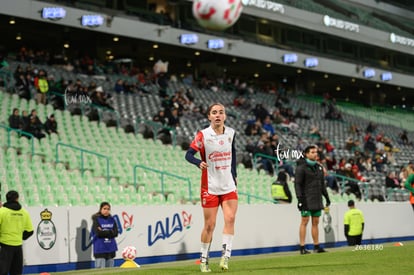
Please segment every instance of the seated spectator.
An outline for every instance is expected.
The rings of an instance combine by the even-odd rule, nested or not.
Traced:
[[[345,142],[345,149],[351,152],[353,152],[353,150],[355,146],[354,139],[352,137],[348,137]]]
[[[275,130],[272,124],[271,118],[270,115],[267,115],[263,121],[262,128],[270,134],[271,136],[275,134]]]
[[[399,135],[400,140],[403,145],[412,145],[413,143],[409,140],[408,136],[408,132],[405,130],[403,130]]]
[[[355,195],[358,200],[361,200],[362,196],[358,182],[353,180],[347,180],[344,187],[344,191],[347,195],[351,193]],[[346,163],[344,169],[340,170],[338,174],[340,174],[348,178],[358,180],[355,175],[360,176],[362,181],[362,176],[357,174],[359,173],[358,168],[356,165],[352,165],[351,163]]]
[[[325,119],[340,120],[342,120],[342,116],[338,109],[337,110],[336,104],[336,100],[337,99],[333,98],[329,101],[328,106],[328,110],[325,115]]]
[[[159,122],[162,125],[166,125],[168,121],[168,118],[166,117],[164,109],[160,109],[162,110],[159,110],[157,114],[153,116],[153,119],[151,119],[155,122]]]
[[[32,99],[31,98],[31,91],[30,74],[26,74],[23,72],[22,71],[19,75],[15,85],[17,92],[19,95],[19,96],[28,100]]]
[[[349,132],[352,134],[359,136],[361,134],[361,130],[357,125],[353,124],[352,124],[349,129]]]
[[[9,126],[10,128],[19,129],[23,129],[22,120],[19,114],[19,109],[15,108],[14,107],[13,112],[9,117],[8,122],[9,120]]]
[[[21,114],[21,125],[22,123],[21,129],[25,131],[25,128],[26,130],[30,122],[30,118],[27,111],[25,110],[23,110]]]
[[[262,168],[265,172],[265,173],[271,175],[269,176],[273,176],[274,172],[274,165],[273,161],[269,158],[263,157],[264,156],[260,156],[256,158],[258,159],[257,167],[256,167],[259,172]],[[260,140],[254,149],[253,156],[259,153],[260,154],[264,155],[273,156],[273,152],[270,146],[270,142],[268,140],[264,141]]]
[[[260,119],[260,121],[264,122],[264,121],[269,114],[268,110],[261,104],[257,104],[253,110],[252,111],[256,119]]]
[[[93,104],[100,106],[105,107],[109,109],[114,110],[114,109],[108,102],[109,97],[106,95],[101,86],[98,86],[95,91],[95,92],[92,93],[91,99]]]
[[[57,127],[57,122],[56,122],[54,114],[51,114],[47,119],[45,123],[44,128],[47,134],[51,135],[53,133],[58,134]]]
[[[365,170],[366,171],[371,172],[373,171],[372,158],[370,157],[365,157],[367,158],[363,158],[361,163]]]
[[[335,147],[331,144],[329,139],[327,137],[324,141],[324,147],[326,151],[327,155],[331,155],[334,156],[335,154]]]
[[[376,150],[376,145],[375,140],[372,136],[370,132],[367,132],[364,138],[364,151],[366,151],[370,153],[374,153]]]
[[[394,171],[390,171],[387,175],[385,179],[385,184],[386,188],[393,188],[391,189],[397,188],[401,188],[403,187],[403,183],[401,184],[398,180]]]
[[[27,132],[33,135],[34,137],[39,139],[39,140],[45,137],[45,135],[43,132],[43,124],[42,124],[37,116],[32,114],[30,117],[30,121],[26,131]]]
[[[316,126],[311,126],[309,132],[309,134],[311,138],[315,138],[319,140],[322,136],[320,132],[318,127]]]
[[[288,185],[287,179],[287,175],[284,171],[280,171],[277,176],[277,177],[276,181],[274,181],[271,187],[271,195],[275,203],[291,203],[292,201],[292,195]]]
[[[248,121],[248,123],[245,129],[245,134],[248,136],[260,136],[262,133],[262,124],[258,118],[256,121]]]
[[[376,131],[377,127],[377,125],[372,122],[369,122],[366,128],[366,132],[372,134],[370,133],[374,133]]]
[[[305,114],[303,109],[301,108],[299,108],[296,113],[295,116],[295,118],[304,119],[310,119],[310,116]]]

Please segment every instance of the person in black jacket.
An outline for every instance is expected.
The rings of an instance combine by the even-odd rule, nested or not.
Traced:
[[[309,254],[310,252],[305,249],[305,241],[307,225],[311,215],[312,219],[312,236],[314,247],[314,252],[317,253],[326,252],[323,248],[319,246],[319,232],[318,228],[319,220],[323,208],[322,195],[325,197],[326,203],[326,207],[330,206],[330,201],[324,180],[324,171],[322,166],[317,161],[317,145],[310,145],[305,148],[304,157],[298,160],[295,176],[295,190],[298,202],[298,208],[301,213],[300,236],[300,254]]]

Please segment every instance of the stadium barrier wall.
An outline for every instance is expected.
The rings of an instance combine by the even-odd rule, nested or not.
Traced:
[[[112,214],[118,223],[119,233],[117,240],[119,250],[116,256],[116,266],[122,262],[121,251],[125,246],[135,246],[137,250],[137,262],[141,264],[199,258],[200,234],[203,224],[202,211],[200,205],[144,206],[120,206],[112,205]],[[98,211],[98,206],[81,207],[29,207],[28,210],[32,218],[35,231],[34,235],[24,243],[25,273],[53,272],[93,267],[93,256],[90,236],[91,216]],[[300,215],[295,205],[282,204],[276,205],[258,205],[239,205],[236,222],[236,230],[233,247],[233,255],[246,255],[298,250]],[[355,205],[364,212],[366,224],[363,239],[365,243],[379,243],[397,241],[414,240],[414,213],[409,202],[361,203]],[[343,222],[343,216],[348,207],[344,204],[335,204],[330,207],[329,215],[323,211],[320,224],[320,241],[326,247],[341,246],[345,245]],[[223,224],[221,211],[219,211],[216,228],[211,249],[213,257],[219,256],[221,249],[221,235]],[[306,244],[312,244],[309,223]]]

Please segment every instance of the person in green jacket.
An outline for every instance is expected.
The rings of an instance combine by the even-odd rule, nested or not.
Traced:
[[[404,186],[409,192],[410,190],[410,202],[412,206],[412,207],[414,211],[414,164],[410,163],[406,168],[407,174],[408,175],[406,180]]]
[[[17,275],[23,273],[23,251],[22,247],[23,241],[29,238],[33,233],[33,228],[32,221],[28,212],[18,203],[19,196],[18,192],[11,190],[6,195],[7,202],[0,208],[0,275]]]
[[[353,200],[349,200],[348,203],[349,210],[345,213],[344,218],[344,232],[349,246],[361,245],[363,231],[364,229],[364,217],[362,211],[356,208],[355,207],[355,203]]]

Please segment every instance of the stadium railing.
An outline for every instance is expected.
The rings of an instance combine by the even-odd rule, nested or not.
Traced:
[[[7,132],[7,147],[12,147],[11,144],[11,132],[15,132],[22,136],[25,136],[30,138],[31,148],[31,155],[33,155],[35,154],[34,145],[34,136],[30,133],[18,129],[7,127],[9,126],[1,125],[0,123],[0,128],[2,128],[6,130]]]
[[[84,176],[84,172],[88,169],[85,169],[84,158],[84,154],[89,154],[94,155],[100,158],[102,158],[106,160],[106,179],[108,186],[110,183],[110,177],[109,173],[110,169],[109,161],[109,157],[98,153],[81,148],[73,145],[67,144],[60,142],[59,141],[56,145],[56,163],[62,162],[62,161],[59,157],[59,146],[64,147],[66,147],[80,152],[80,168],[82,176]]]
[[[175,192],[169,191],[167,191],[165,185],[165,178],[167,177],[171,177],[178,180],[187,182],[188,186],[188,200],[192,202],[192,192],[191,183],[190,179],[186,177],[182,177],[168,172],[152,168],[142,165],[135,165],[133,170],[134,176],[134,185],[136,190],[138,191],[138,184],[137,169],[142,169],[145,171],[147,171],[155,173],[159,176],[160,180],[160,190],[159,192],[165,196],[165,199],[167,197],[168,193],[173,193]],[[155,193],[158,190],[154,190]]]

